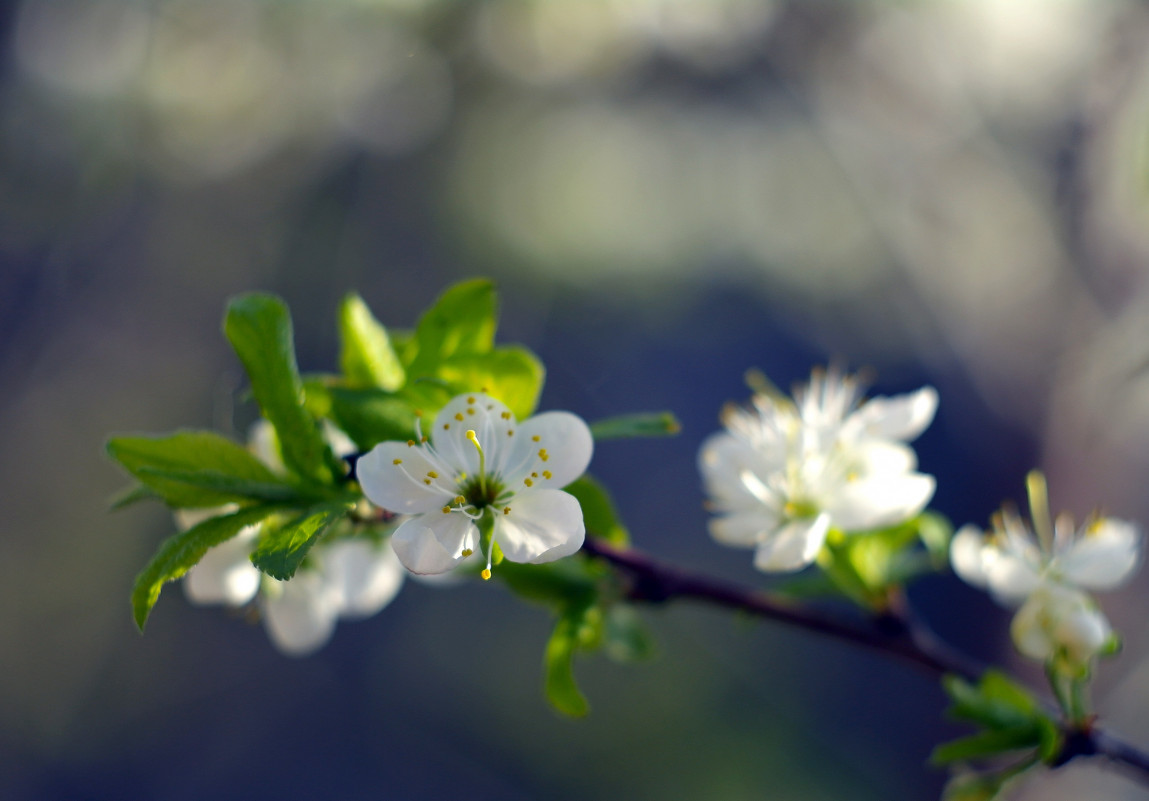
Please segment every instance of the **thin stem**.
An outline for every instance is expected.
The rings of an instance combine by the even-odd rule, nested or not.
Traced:
[[[638,550],[613,545],[603,540],[588,535],[582,551],[607,561],[626,575],[625,597],[634,602],[663,603],[676,599],[696,600],[806,629],[889,655],[934,674],[954,674],[975,682],[988,666],[959,651],[939,637],[913,613],[901,592],[892,594],[889,611],[866,620],[854,620],[802,607],[787,599],[743,587],[663,563]],[[1094,726],[1086,719],[1072,722],[1064,731],[1064,745],[1052,767],[1058,767],[1079,756],[1100,756],[1123,769],[1136,781],[1149,787],[1149,755],[1109,733]]]

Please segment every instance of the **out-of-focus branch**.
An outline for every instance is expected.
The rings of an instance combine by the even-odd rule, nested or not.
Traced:
[[[638,550],[616,546],[589,535],[583,546],[583,551],[606,561],[616,567],[624,579],[624,594],[630,601],[657,604],[677,599],[696,600],[802,628],[880,652],[934,674],[954,674],[975,682],[988,666],[957,650],[940,638],[914,615],[902,597],[896,597],[890,611],[876,616],[854,619],[802,606],[788,599],[740,586],[664,563]],[[1122,768],[1141,784],[1149,787],[1149,755],[1100,728],[1066,730],[1064,746],[1054,766],[1060,766],[1079,756],[1102,757]]]

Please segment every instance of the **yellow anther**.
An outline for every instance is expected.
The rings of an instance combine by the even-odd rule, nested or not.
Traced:
[[[552,473],[548,470],[544,470],[543,473],[544,478],[548,480],[552,478]]]
[[[424,436],[420,438],[422,443],[427,443],[428,441],[428,437]]]
[[[454,416],[456,420],[461,422],[465,419],[462,413],[456,413]]]
[[[524,479],[524,484],[528,487],[529,487],[533,486],[533,482],[531,478],[530,479],[529,477]]]
[[[429,478],[425,478],[423,481],[426,485],[430,485],[432,482],[433,481]]]
[[[476,432],[472,429],[468,429],[465,433],[466,438],[478,447],[479,445],[477,438]]]
[[[441,511],[445,514],[450,514],[451,510],[449,506],[444,506]]]
[[[511,511],[511,507],[508,506],[503,508],[503,511],[504,515],[508,515]]]
[[[436,479],[439,477],[436,471],[429,471],[427,474],[428,477],[432,479]]]
[[[532,472],[531,475],[532,478],[536,478],[538,477],[538,473],[536,472]]]
[[[510,428],[507,432],[508,437],[509,436],[513,436],[514,432],[514,430],[510,430]]]
[[[402,459],[397,458],[393,460],[393,464],[395,465],[399,465],[402,463]]]
[[[486,394],[489,392],[488,388],[484,386],[480,388],[480,392],[484,394]]]
[[[463,505],[466,499],[461,495],[457,495],[452,501],[457,505]]]
[[[502,419],[507,420],[511,419],[511,413],[508,411],[503,411],[500,415]]]
[[[448,430],[450,429],[450,425],[449,423],[445,423],[443,426],[443,430]]]
[[[485,580],[489,580],[491,577],[491,570],[485,567],[481,572],[481,577]]]
[[[473,404],[475,403],[475,399],[473,396],[469,396],[467,399],[468,404]]]
[[[408,440],[407,443],[408,447],[413,447],[415,444],[414,440]]]
[[[461,551],[461,555],[464,557],[468,557],[473,554],[473,550],[469,548],[466,548]]]
[[[547,462],[549,459],[549,455],[545,449],[540,449],[538,454],[540,458],[543,462]]]
[[[538,435],[533,435],[532,437],[532,441],[537,442],[541,441],[540,440],[540,436]]]
[[[476,411],[472,408],[468,407],[466,411],[468,415],[474,415]]]

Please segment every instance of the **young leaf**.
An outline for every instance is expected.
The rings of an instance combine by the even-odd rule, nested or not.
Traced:
[[[454,391],[461,392],[485,390],[487,394],[501,401],[521,420],[530,416],[536,407],[545,376],[545,369],[537,357],[528,349],[517,346],[508,346],[495,349],[489,353],[474,353],[457,355],[443,361],[437,374],[448,383]]]
[[[629,533],[619,519],[612,501],[605,488],[595,479],[587,473],[567,486],[565,490],[577,499],[582,509],[586,531],[592,535],[616,545],[626,545],[629,541]]]
[[[276,493],[291,494],[292,488],[243,447],[219,435],[204,431],[183,431],[164,437],[113,437],[107,444],[107,451],[147,488],[175,508],[210,507],[253,498],[281,497]]]
[[[612,439],[647,437],[661,437],[677,435],[681,430],[681,425],[675,416],[669,412],[623,414],[589,424],[592,434],[596,442]]]
[[[549,701],[559,712],[574,717],[586,716],[590,706],[578,687],[573,674],[573,661],[575,653],[580,647],[580,633],[586,608],[571,609],[560,618],[547,644],[544,658],[545,672],[545,692]]]
[[[245,508],[233,513],[210,518],[188,530],[175,534],[163,542],[159,550],[148,565],[136,578],[131,598],[134,620],[142,632],[152,608],[158,599],[163,584],[181,577],[202,558],[209,548],[221,544],[234,536],[246,526],[258,524],[278,510],[275,506],[266,505]]]
[[[400,388],[406,380],[405,372],[391,344],[386,330],[375,318],[366,304],[358,294],[352,293],[345,297],[339,312],[339,325],[342,344],[340,363],[348,384],[354,387],[377,387],[392,392]]]
[[[1034,748],[1041,744],[1042,736],[1039,727],[1034,724],[1015,727],[983,731],[939,745],[931,753],[930,760],[933,765],[944,765],[956,762],[965,762],[993,757],[1022,749]]]
[[[412,438],[415,430],[415,420],[414,407],[403,397],[375,389],[349,389],[334,387],[328,391],[331,402],[330,413],[334,421],[355,443],[361,450],[368,450],[383,441]]]
[[[408,366],[408,376],[434,376],[442,363],[456,354],[487,353],[492,349],[496,324],[496,301],[493,283],[486,279],[476,279],[457,284],[445,291],[436,302],[422,317],[417,325],[414,337],[416,349],[412,361]]]
[[[244,366],[252,386],[252,392],[264,415],[273,425],[278,436],[285,464],[299,476],[321,483],[331,483],[340,475],[339,468],[315,421],[306,410],[304,392],[295,357],[291,319],[284,302],[273,296],[253,293],[234,297],[229,304],[224,323],[224,331]]]
[[[989,669],[976,686],[956,676],[946,676],[943,680],[943,687],[953,702],[948,711],[952,717],[970,721],[992,729],[1005,729],[1030,724],[1035,718],[1044,717],[1035,700],[1028,692],[999,671]]]
[[[252,563],[263,572],[279,580],[287,580],[292,578],[310,549],[331,524],[345,516],[350,508],[347,504],[326,504],[312,508],[285,524],[266,531],[251,556]]]
[[[109,506],[110,510],[115,511],[122,509],[144,500],[161,500],[160,496],[146,486],[138,484],[127,488],[114,496],[110,502]]]

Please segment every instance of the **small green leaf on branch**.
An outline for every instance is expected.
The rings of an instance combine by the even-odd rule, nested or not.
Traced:
[[[265,526],[265,531],[251,557],[252,563],[263,572],[279,580],[288,580],[293,577],[311,548],[334,522],[346,516],[350,508],[349,504],[333,503],[314,507],[282,525]]]
[[[339,327],[342,344],[340,359],[341,367],[349,386],[356,387],[376,387],[392,392],[402,387],[406,379],[405,371],[391,343],[386,329],[373,315],[367,305],[357,293],[351,293],[345,297],[339,312]]]
[[[637,413],[617,416],[597,421],[590,424],[592,434],[596,442],[614,439],[648,437],[661,437],[677,435],[681,430],[681,424],[671,412],[662,412]]]

